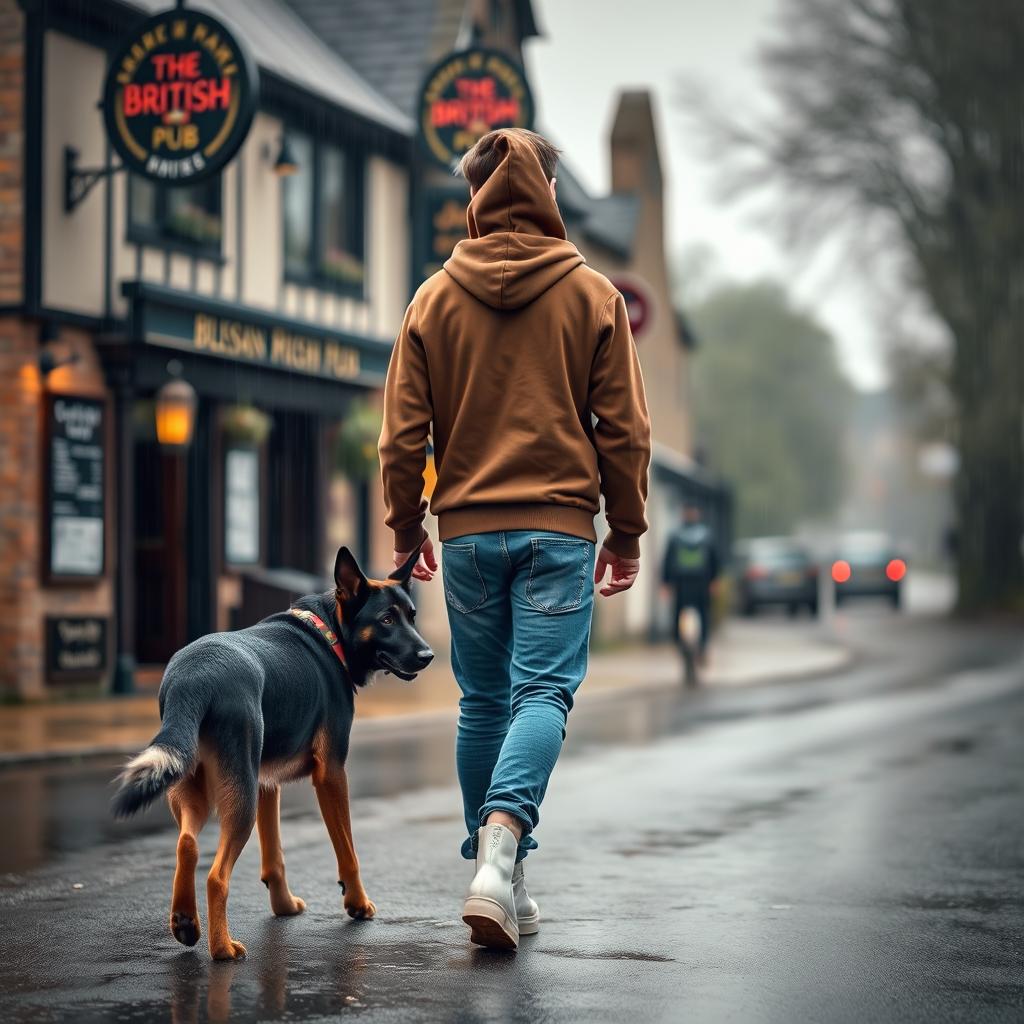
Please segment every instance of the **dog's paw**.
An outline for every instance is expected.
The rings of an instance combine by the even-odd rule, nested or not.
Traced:
[[[246,955],[246,949],[244,945],[229,938],[226,942],[215,946],[211,945],[210,952],[213,959],[219,961],[235,961],[244,959]]]
[[[275,916],[292,916],[300,914],[306,909],[306,905],[305,901],[298,897],[289,894],[288,899],[281,901],[272,901],[272,910]]]
[[[175,939],[180,943],[189,947],[195,946],[199,940],[201,933],[198,918],[184,913],[172,912],[170,916],[170,929]]]
[[[269,892],[271,908],[275,916],[292,916],[301,914],[307,906],[303,900],[293,895],[282,876],[272,878],[262,878],[261,880]]]
[[[360,892],[345,897],[344,908],[351,918],[359,920],[370,920],[377,914],[375,904],[366,896],[365,892]]]

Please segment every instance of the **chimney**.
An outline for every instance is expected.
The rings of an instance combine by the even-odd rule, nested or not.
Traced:
[[[611,175],[613,192],[646,193],[660,199],[663,192],[663,182],[651,94],[646,90],[628,90],[621,93],[611,132]]]

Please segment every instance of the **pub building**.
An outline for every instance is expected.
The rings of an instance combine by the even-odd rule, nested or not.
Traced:
[[[409,295],[409,171],[414,121],[354,71],[284,2],[225,0],[173,8],[173,0],[0,2],[0,73],[5,97],[0,128],[0,594],[0,696],[34,698],[66,692],[122,692],[156,681],[173,652],[200,634],[247,624],[286,605],[293,594],[323,587],[340,542],[379,572],[388,558],[375,456],[380,389]]]
[[[203,633],[246,625],[326,583],[334,550],[345,542],[371,572],[386,572],[391,551],[375,458],[384,370],[410,294],[464,236],[466,191],[449,166],[488,127],[533,124],[533,99],[522,64],[523,44],[539,32],[530,0],[337,0],[193,0],[168,10],[170,0],[0,0],[0,227],[0,697],[38,698],[70,692],[124,692],[157,682],[172,652]],[[693,461],[688,378],[693,338],[672,308],[664,255],[662,177],[650,99],[641,92],[621,98],[610,141],[612,193],[591,197],[562,160],[558,196],[570,236],[595,268],[610,275],[627,297],[648,389],[655,434],[650,533],[643,541],[647,565],[654,565],[683,496],[699,495],[724,517],[727,494]],[[599,607],[597,639],[658,631],[655,572],[639,588]],[[438,650],[448,636],[441,587],[418,587],[419,620]]]

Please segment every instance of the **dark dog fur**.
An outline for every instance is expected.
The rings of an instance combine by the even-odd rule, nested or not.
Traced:
[[[220,842],[208,880],[208,942],[214,959],[239,959],[246,949],[229,935],[226,907],[231,870],[256,824],[261,842],[262,874],[275,915],[299,914],[306,905],[290,892],[285,877],[279,818],[280,783],[310,775],[337,858],[345,908],[351,917],[370,918],[376,912],[363,887],[352,838],[345,766],[354,711],[354,694],[377,670],[389,671],[411,680],[434,656],[414,625],[415,609],[408,589],[418,550],[386,580],[368,580],[347,548],[340,548],[335,563],[335,590],[299,599],[294,606],[317,614],[339,637],[347,661],[344,667],[318,630],[289,612],[276,614],[247,629],[205,636],[179,651],[168,664],[159,693],[162,727],[149,746],[127,765],[112,804],[115,816],[126,817],[145,807],[165,791],[180,829],[170,919],[172,935],[192,947],[201,935],[195,895],[198,834],[214,806],[221,822]]]

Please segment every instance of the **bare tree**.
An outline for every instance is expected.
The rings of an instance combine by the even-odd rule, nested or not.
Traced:
[[[733,184],[742,191],[771,182],[782,185],[786,210],[805,237],[832,237],[840,220],[854,238],[879,229],[902,250],[911,285],[921,289],[954,338],[951,384],[956,404],[960,469],[956,485],[960,603],[963,611],[1024,607],[1024,121],[1024,4],[1013,0],[784,0],[780,37],[763,53],[764,66],[778,113],[750,126],[718,110],[701,115],[732,156]]]

